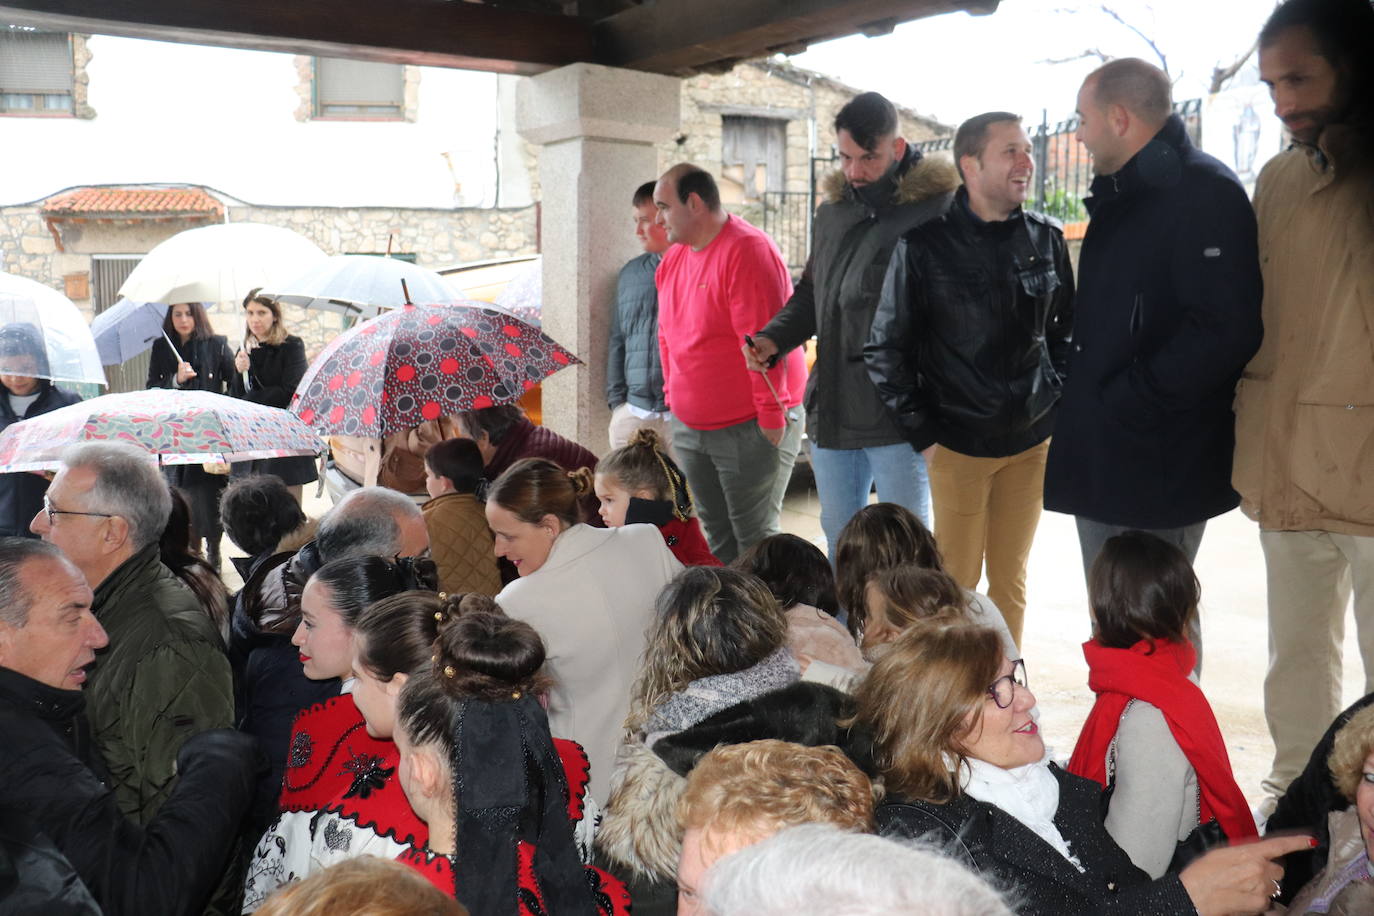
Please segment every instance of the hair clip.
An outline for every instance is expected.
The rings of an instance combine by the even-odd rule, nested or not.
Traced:
[[[449,596],[447,592],[441,591],[438,594],[438,599],[442,602],[447,600]]]
[[[522,695],[521,691],[517,690],[512,693],[512,699],[520,699]]]
[[[456,669],[450,665],[446,665],[443,670],[444,675],[448,678],[453,679],[456,675]]]
[[[435,612],[434,619],[438,622],[442,622],[444,618],[443,612]]]
[[[437,654],[431,655],[431,664],[437,664],[439,658]]]

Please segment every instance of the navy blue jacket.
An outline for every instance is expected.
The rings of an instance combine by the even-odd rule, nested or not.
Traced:
[[[33,537],[29,529],[29,523],[42,506],[42,501],[48,487],[48,481],[41,475],[23,472],[0,475],[0,536],[18,536]],[[0,383],[0,431],[20,420],[37,416],[78,402],[82,399],[75,393],[59,388],[46,379],[39,379],[41,392],[22,418],[16,415],[10,405],[8,390]]]
[[[1262,336],[1256,219],[1246,193],[1231,169],[1191,145],[1181,119],[1172,115],[1161,131],[1118,172],[1094,179],[1087,205],[1092,216],[1079,261],[1073,347],[1048,458],[1044,490],[1044,508],[1111,524],[1153,529],[1177,528],[1200,522],[1234,508],[1240,500],[1230,484],[1234,437],[1233,395],[1242,369],[1258,348]]]

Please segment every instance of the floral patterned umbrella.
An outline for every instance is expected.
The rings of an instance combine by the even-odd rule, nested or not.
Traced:
[[[243,461],[252,459],[318,454],[324,443],[309,427],[287,411],[208,392],[158,389],[100,396],[13,424],[0,433],[0,473],[59,469],[61,451],[76,442],[104,440],[129,442],[146,449],[164,464]]]
[[[468,301],[457,305],[410,305],[359,324],[333,340],[310,366],[297,389],[291,410],[321,433],[376,438],[454,413],[516,401],[523,393],[562,368],[580,362],[577,357],[536,328],[486,304]]]

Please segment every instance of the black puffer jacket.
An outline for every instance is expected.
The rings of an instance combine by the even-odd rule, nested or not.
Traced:
[[[892,422],[864,368],[863,354],[892,249],[902,234],[944,212],[959,181],[952,164],[940,158],[924,158],[911,146],[897,168],[890,201],[876,208],[864,201],[838,171],[823,183],[827,199],[816,211],[813,248],[805,271],[787,304],[758,334],[772,339],[783,353],[800,345],[814,335],[817,340],[816,360],[808,376],[805,400],[809,436],[821,448],[850,449],[899,444],[904,437]]]
[[[873,383],[906,438],[918,451],[936,443],[968,456],[1000,458],[1018,454],[1050,436],[1072,332],[1074,283],[1067,247],[1057,222],[1040,214],[1020,209],[1004,222],[986,223],[968,208],[966,191],[961,188],[947,214],[908,233],[895,248],[864,356]]]
[[[29,529],[29,524],[42,505],[42,501],[48,487],[48,481],[42,475],[29,473],[0,474],[0,536],[18,536],[33,537]],[[78,402],[82,399],[74,393],[57,387],[45,379],[39,379],[40,392],[38,397],[28,408],[23,417],[17,416],[11,407],[8,390],[0,383],[0,431],[21,420],[47,413]]]
[[[1240,500],[1230,484],[1235,438],[1232,404],[1241,372],[1261,343],[1261,284],[1255,215],[1244,189],[1225,164],[1193,147],[1177,115],[1117,173],[1096,177],[1087,204],[1092,217],[1079,260],[1078,303],[1069,378],[1059,410],[1045,471],[1044,508],[1109,524],[1161,530],[1192,525],[1235,508]]]
[[[98,762],[85,731],[83,693],[52,688],[5,668],[0,668],[0,745],[6,749],[0,761],[0,809],[18,811],[38,825],[75,870],[107,916],[156,913],[171,916],[200,912],[219,878],[234,843],[239,819],[251,798],[256,757],[252,739],[226,730],[206,731],[186,741],[177,757],[178,779],[169,797],[145,828],[121,814],[113,793],[90,766]]]

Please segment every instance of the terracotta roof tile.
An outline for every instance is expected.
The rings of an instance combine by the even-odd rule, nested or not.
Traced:
[[[47,216],[118,216],[126,218],[169,216],[203,216],[221,218],[224,211],[223,204],[202,188],[155,188],[137,187],[95,187],[79,188],[56,195],[45,200],[41,206]]]

